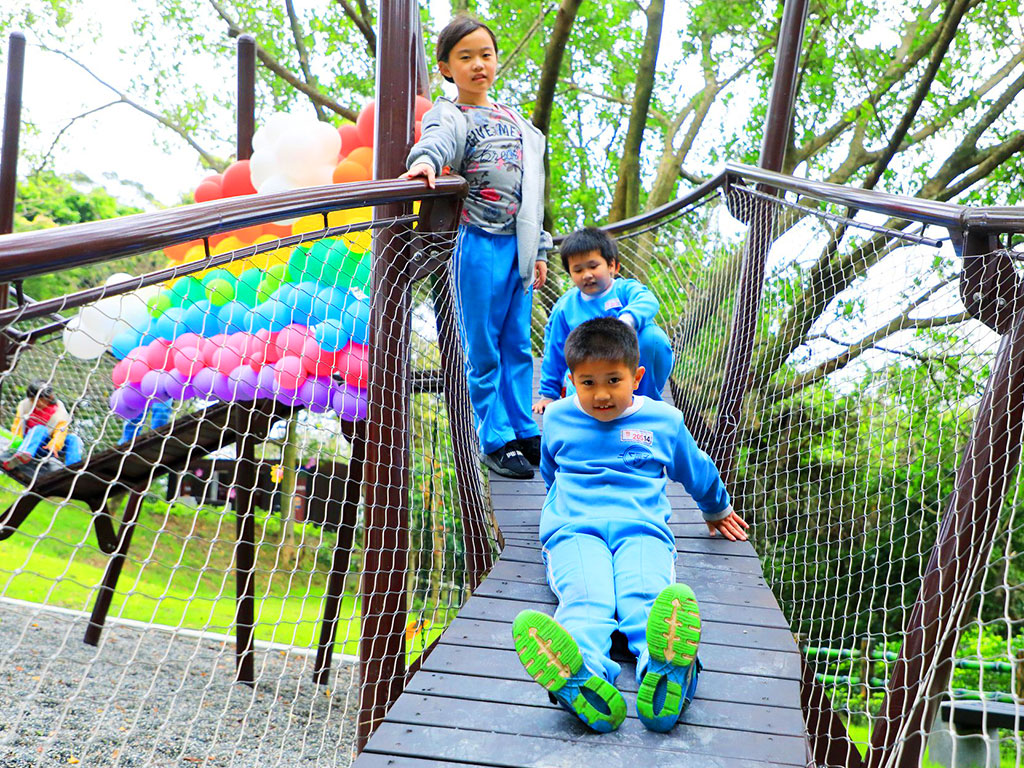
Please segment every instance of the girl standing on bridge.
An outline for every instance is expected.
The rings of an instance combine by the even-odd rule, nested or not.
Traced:
[[[498,46],[493,32],[481,21],[459,14],[438,34],[437,59],[440,73],[459,90],[456,102],[441,96],[423,117],[421,139],[409,153],[407,178],[424,178],[432,188],[436,177],[447,167],[467,178],[470,190],[463,209],[455,255],[455,283],[461,335],[468,359],[467,374],[484,463],[498,474],[515,478],[530,478],[540,458],[540,432],[531,415],[533,369],[530,338],[532,290],[541,288],[547,277],[547,252],[552,246],[551,235],[543,230],[544,154],[545,136],[510,107],[492,101],[489,95],[496,73]]]

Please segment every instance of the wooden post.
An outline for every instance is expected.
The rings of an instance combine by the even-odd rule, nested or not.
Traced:
[[[252,140],[255,122],[255,90],[256,48],[255,39],[249,34],[239,35],[237,43],[237,113],[236,156],[237,160],[248,160],[252,154]]]
[[[356,746],[360,751],[403,689],[405,676],[406,580],[408,552],[409,442],[409,346],[411,294],[408,267],[410,255],[408,226],[393,225],[374,230],[373,291],[370,327],[371,348],[368,395],[364,562],[362,584],[362,636],[360,642],[361,687]],[[381,0],[379,13],[375,155],[375,180],[394,178],[405,170],[405,158],[412,143],[415,70],[414,30],[418,19],[418,4],[409,0]],[[390,204],[375,207],[375,221],[409,213],[408,204]]]
[[[236,576],[236,608],[235,619],[236,641],[236,681],[250,685],[254,685],[254,646],[253,642],[255,622],[255,562],[256,558],[254,492],[256,482],[255,435],[251,432],[247,409],[235,404],[234,409],[234,427],[236,434],[236,468],[233,488],[235,492],[234,505],[236,524],[235,566]]]
[[[730,483],[738,433],[741,404],[749,386],[749,371],[763,287],[766,260],[772,241],[775,216],[774,205],[764,199],[753,200],[753,214],[750,219],[746,248],[742,265],[723,384],[719,400],[715,439],[711,453],[726,484]],[[760,167],[772,171],[781,170],[788,139],[797,82],[797,70],[809,0],[786,0],[781,21],[771,90],[761,153]]]
[[[978,404],[972,433],[957,472],[953,497],[945,514],[923,577],[917,598],[904,627],[904,639],[889,678],[885,700],[873,731],[869,767],[878,768],[884,765],[918,766],[923,755],[925,733],[930,725],[941,693],[946,687],[953,670],[956,641],[979,589],[999,525],[999,516],[1020,457],[1021,442],[1024,437],[1024,312],[1009,304],[1011,330],[1001,340],[982,399]],[[968,233],[959,251],[965,260],[992,252],[993,239]]]
[[[130,545],[144,493],[134,490],[129,493],[118,534],[116,548],[108,561],[104,574],[90,617],[84,638],[85,643],[94,646],[98,645],[109,609]]]
[[[9,37],[2,143],[0,150],[0,236],[13,232],[13,221],[16,193],[16,175],[20,129],[20,122],[26,38],[21,32],[14,32]],[[8,351],[9,341],[7,335],[0,332],[0,374],[6,372],[8,365]],[[0,286],[0,310],[6,310],[8,305],[9,285],[3,282]],[[0,377],[0,388],[3,381]]]

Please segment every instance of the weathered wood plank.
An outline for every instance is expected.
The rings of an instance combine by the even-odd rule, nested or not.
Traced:
[[[697,695],[684,717],[687,724],[799,736],[803,736],[804,726],[801,710],[796,708],[709,698],[704,695],[705,689],[722,685],[722,680],[730,676],[708,672],[701,675]],[[531,681],[497,679],[445,673],[424,672],[413,680],[408,688],[408,692],[431,696],[534,706],[550,706],[546,691]],[[635,719],[635,692],[621,687],[628,703],[628,717]]]
[[[591,732],[576,718],[560,708],[552,706],[532,706],[408,694],[402,697],[389,712],[391,722],[443,728],[458,724],[459,730],[484,731],[501,734],[532,734],[553,740],[590,738]],[[602,737],[601,741],[612,747],[629,747],[645,751],[655,749],[688,754],[751,760],[759,760],[772,751],[779,762],[802,766],[804,753],[802,738],[772,733],[744,731],[742,738],[736,738],[736,733],[726,728],[704,727],[690,722],[687,711],[684,721],[673,730],[670,736],[649,732],[636,720],[627,722],[615,732]]]
[[[664,748],[680,737],[675,733],[668,735],[647,733],[647,740],[653,746],[640,752],[635,744],[617,744],[613,734],[603,735],[589,733],[571,739],[560,727],[554,738],[524,734],[506,734],[385,722],[378,730],[381,743],[385,743],[392,754],[483,762],[506,768],[577,768],[590,765],[605,766],[627,766],[639,763],[652,768],[763,768],[767,765],[804,765],[803,761],[795,762],[777,759],[781,755],[792,751],[792,737],[765,737],[769,747],[762,752],[770,762],[727,757],[693,751],[677,751]],[[377,736],[366,749],[376,751]],[[738,733],[733,741],[743,741]]]

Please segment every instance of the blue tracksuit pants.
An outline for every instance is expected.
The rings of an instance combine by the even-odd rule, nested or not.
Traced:
[[[135,439],[146,423],[147,417],[151,417],[151,429],[157,429],[170,421],[172,413],[171,407],[168,403],[160,401],[154,401],[149,404],[144,412],[136,418],[126,420],[123,428],[122,435],[118,442],[119,445],[130,442]]]
[[[36,425],[28,430],[18,451],[35,457],[40,449],[50,440],[52,434],[49,428],[44,425]],[[64,446],[61,452],[65,464],[70,465],[81,461],[83,448],[80,437],[72,433],[68,433],[65,439]]]
[[[637,394],[647,396],[654,400],[663,400],[662,394],[672,369],[674,357],[669,338],[661,328],[652,323],[644,327],[638,334],[638,344],[640,352],[640,365],[645,368],[645,373],[637,390]],[[576,392],[567,371],[563,381],[567,398]]]
[[[625,636],[630,651],[637,656],[637,681],[641,679],[647,667],[649,658],[646,639],[647,618],[655,599],[662,589],[674,582],[675,549],[655,527],[641,521],[598,519],[584,525],[564,526],[551,535],[544,547],[548,583],[559,602],[554,617],[567,629],[579,646],[586,666],[591,672],[613,683],[620,672],[620,666],[610,658],[612,632],[618,630]]]
[[[467,353],[467,379],[481,447],[484,453],[493,452],[512,440],[540,435],[531,413],[533,370],[530,337],[532,290],[524,290],[518,267],[517,240],[514,235],[495,235],[473,227],[461,227],[454,260],[456,290],[462,340]]]

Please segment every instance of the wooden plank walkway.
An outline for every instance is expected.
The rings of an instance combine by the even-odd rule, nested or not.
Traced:
[[[617,732],[596,735],[568,713],[550,703],[546,692],[527,675],[515,654],[510,625],[518,612],[528,607],[553,614],[556,602],[546,583],[537,531],[545,490],[539,472],[532,481],[513,481],[490,474],[491,502],[506,544],[500,558],[437,644],[355,762],[354,768],[472,766],[587,768],[622,768],[628,766],[691,768],[762,768],[767,765],[806,766],[808,757],[799,694],[800,667],[798,649],[783,614],[763,578],[760,562],[751,544],[711,539],[694,502],[677,482],[668,484],[677,544],[677,580],[691,585],[700,601],[703,630],[699,655],[704,666],[695,699],[671,734],[649,733],[636,718],[635,660],[628,656],[616,656],[624,668],[616,683],[626,697],[629,716]]]

